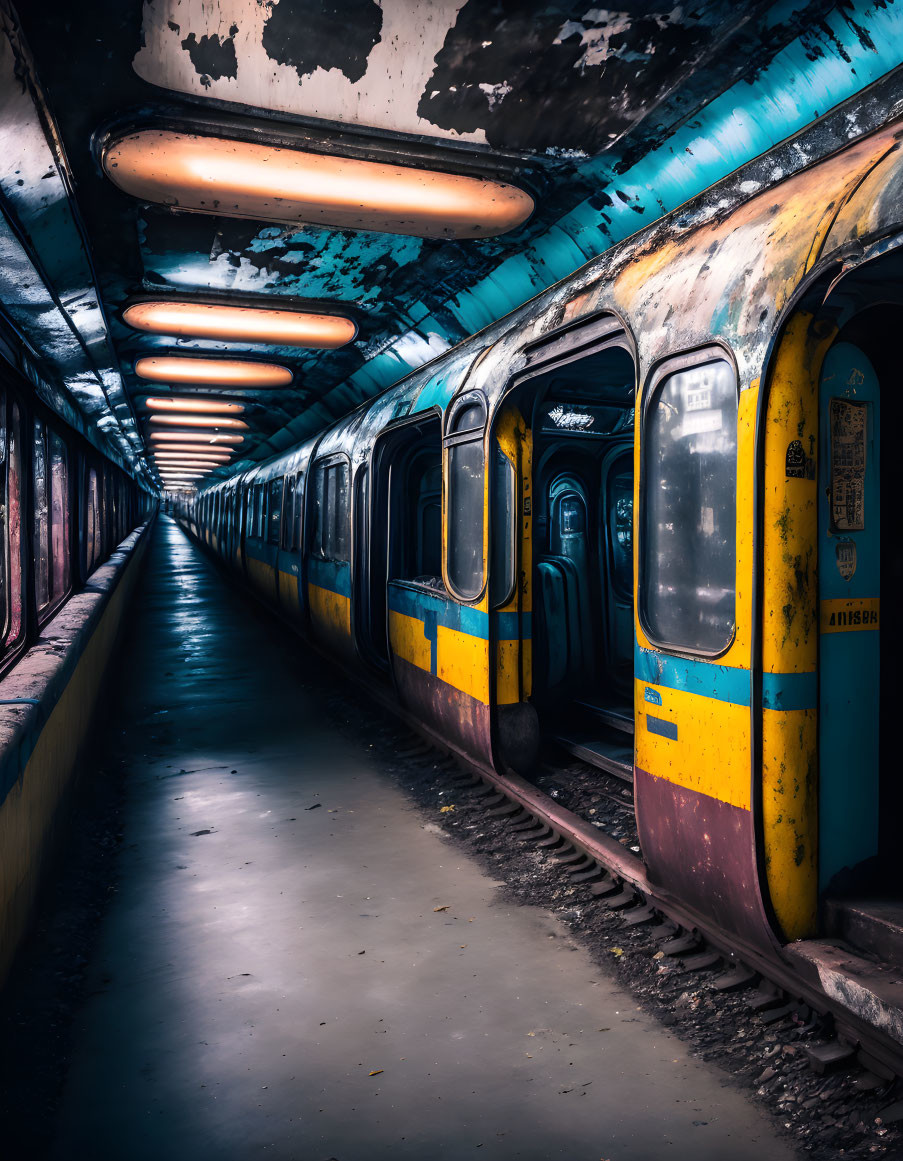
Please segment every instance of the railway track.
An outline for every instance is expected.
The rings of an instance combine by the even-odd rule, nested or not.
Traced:
[[[700,915],[650,881],[641,856],[636,832],[632,792],[620,779],[567,755],[556,758],[549,752],[535,782],[476,767],[428,737],[399,757],[439,755],[448,786],[469,793],[489,818],[503,820],[518,839],[541,854],[551,870],[584,887],[599,905],[619,915],[625,927],[644,926],[659,944],[660,952],[682,972],[717,972],[712,983],[717,992],[747,992],[749,1012],[768,1026],[790,1015],[807,1027],[820,1027],[827,1042],[805,1047],[808,1063],[820,1075],[837,1068],[860,1068],[885,1085],[903,1076],[903,1046],[845,1008],[776,954],[771,957]],[[599,800],[612,806],[600,811]]]

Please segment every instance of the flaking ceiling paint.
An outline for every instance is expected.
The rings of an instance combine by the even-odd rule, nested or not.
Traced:
[[[248,406],[251,434],[237,457],[244,462],[290,445],[503,314],[789,135],[900,63],[900,5],[863,0],[843,4],[705,0],[693,8],[629,4],[614,12],[582,4],[528,0],[386,0],[380,7],[371,0],[203,0],[96,0],[75,9],[68,0],[40,0],[20,12],[73,172],[109,329],[96,328],[105,391],[147,394],[132,368],[141,356],[187,353],[252,357],[287,365],[294,375],[291,387],[227,393]],[[320,147],[343,151],[349,132],[387,157],[431,149],[467,165],[496,166],[535,195],[536,212],[524,226],[501,238],[458,242],[176,213],[126,197],[101,176],[90,138],[114,118],[230,118],[249,132],[319,132]],[[188,294],[211,300],[349,312],[359,329],[352,343],[329,351],[136,333],[118,317],[129,300]],[[98,427],[129,422],[127,403],[98,413]],[[88,387],[90,372],[73,361],[66,383]],[[68,339],[58,326],[47,343],[62,354]]]

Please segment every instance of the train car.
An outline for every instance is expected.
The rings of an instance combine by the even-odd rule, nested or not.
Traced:
[[[893,457],[880,433],[897,427],[894,348],[903,313],[903,123],[894,122],[804,167],[789,162],[801,143],[791,141],[609,251],[512,314],[410,376],[304,446],[205,492],[182,514],[261,596],[374,691],[478,769],[527,776],[545,739],[634,784],[644,873],[659,894],[734,935],[738,947],[771,952],[842,921],[844,897],[878,886],[900,900],[894,829],[902,799],[892,754],[896,604],[879,600],[900,574],[900,551],[893,529]]]

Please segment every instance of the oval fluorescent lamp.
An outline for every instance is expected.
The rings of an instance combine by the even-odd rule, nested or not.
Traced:
[[[144,404],[147,409],[153,411],[182,411],[209,414],[238,415],[245,411],[245,406],[239,403],[224,401],[177,397],[150,397],[145,399]]]
[[[244,360],[212,359],[172,356],[147,356],[137,359],[135,366],[135,373],[143,379],[156,382],[222,386],[275,388],[289,385],[292,381],[292,372],[282,365]]]
[[[174,452],[166,451],[159,451],[155,453],[154,457],[157,462],[182,461],[188,458],[194,461],[216,464],[228,463],[232,457],[226,454],[215,454],[191,450]]]
[[[224,216],[377,231],[436,238],[476,238],[500,235],[526,221],[534,207],[533,199],[524,191],[510,184],[473,177],[168,130],[142,129],[110,143],[103,153],[103,167],[108,177],[123,191],[143,200],[188,210]]]
[[[246,437],[238,435],[192,432],[161,432],[153,431],[150,437],[152,441],[159,443],[176,443],[185,444],[224,445],[235,446],[243,443]]]
[[[181,468],[196,469],[204,469],[207,471],[215,470],[224,465],[216,463],[211,463],[200,460],[187,458],[174,461],[166,461],[156,460],[156,466],[159,470],[164,471],[177,470]]]
[[[181,301],[146,301],[130,305],[123,312],[123,320],[134,328],[149,333],[199,339],[206,339],[322,349],[332,349],[345,345],[355,337],[358,328],[352,320],[344,316],[284,310],[207,304]]]
[[[225,417],[207,417],[188,414],[164,415],[152,414],[149,423],[176,426],[201,427],[212,431],[218,429],[229,429],[248,430],[248,424],[242,420]]]
[[[166,444],[155,446],[153,450],[155,455],[173,456],[188,455],[214,460],[230,460],[235,452],[230,448],[223,448],[211,447],[190,443],[185,445],[174,445]]]

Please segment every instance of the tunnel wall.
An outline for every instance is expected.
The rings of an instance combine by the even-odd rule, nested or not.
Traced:
[[[108,668],[120,634],[147,544],[149,523],[132,532],[47,625],[36,643],[0,681],[0,986],[5,980],[16,952],[28,928],[39,886],[53,850],[65,803],[93,724]],[[30,699],[24,704],[1,704],[16,699]]]

